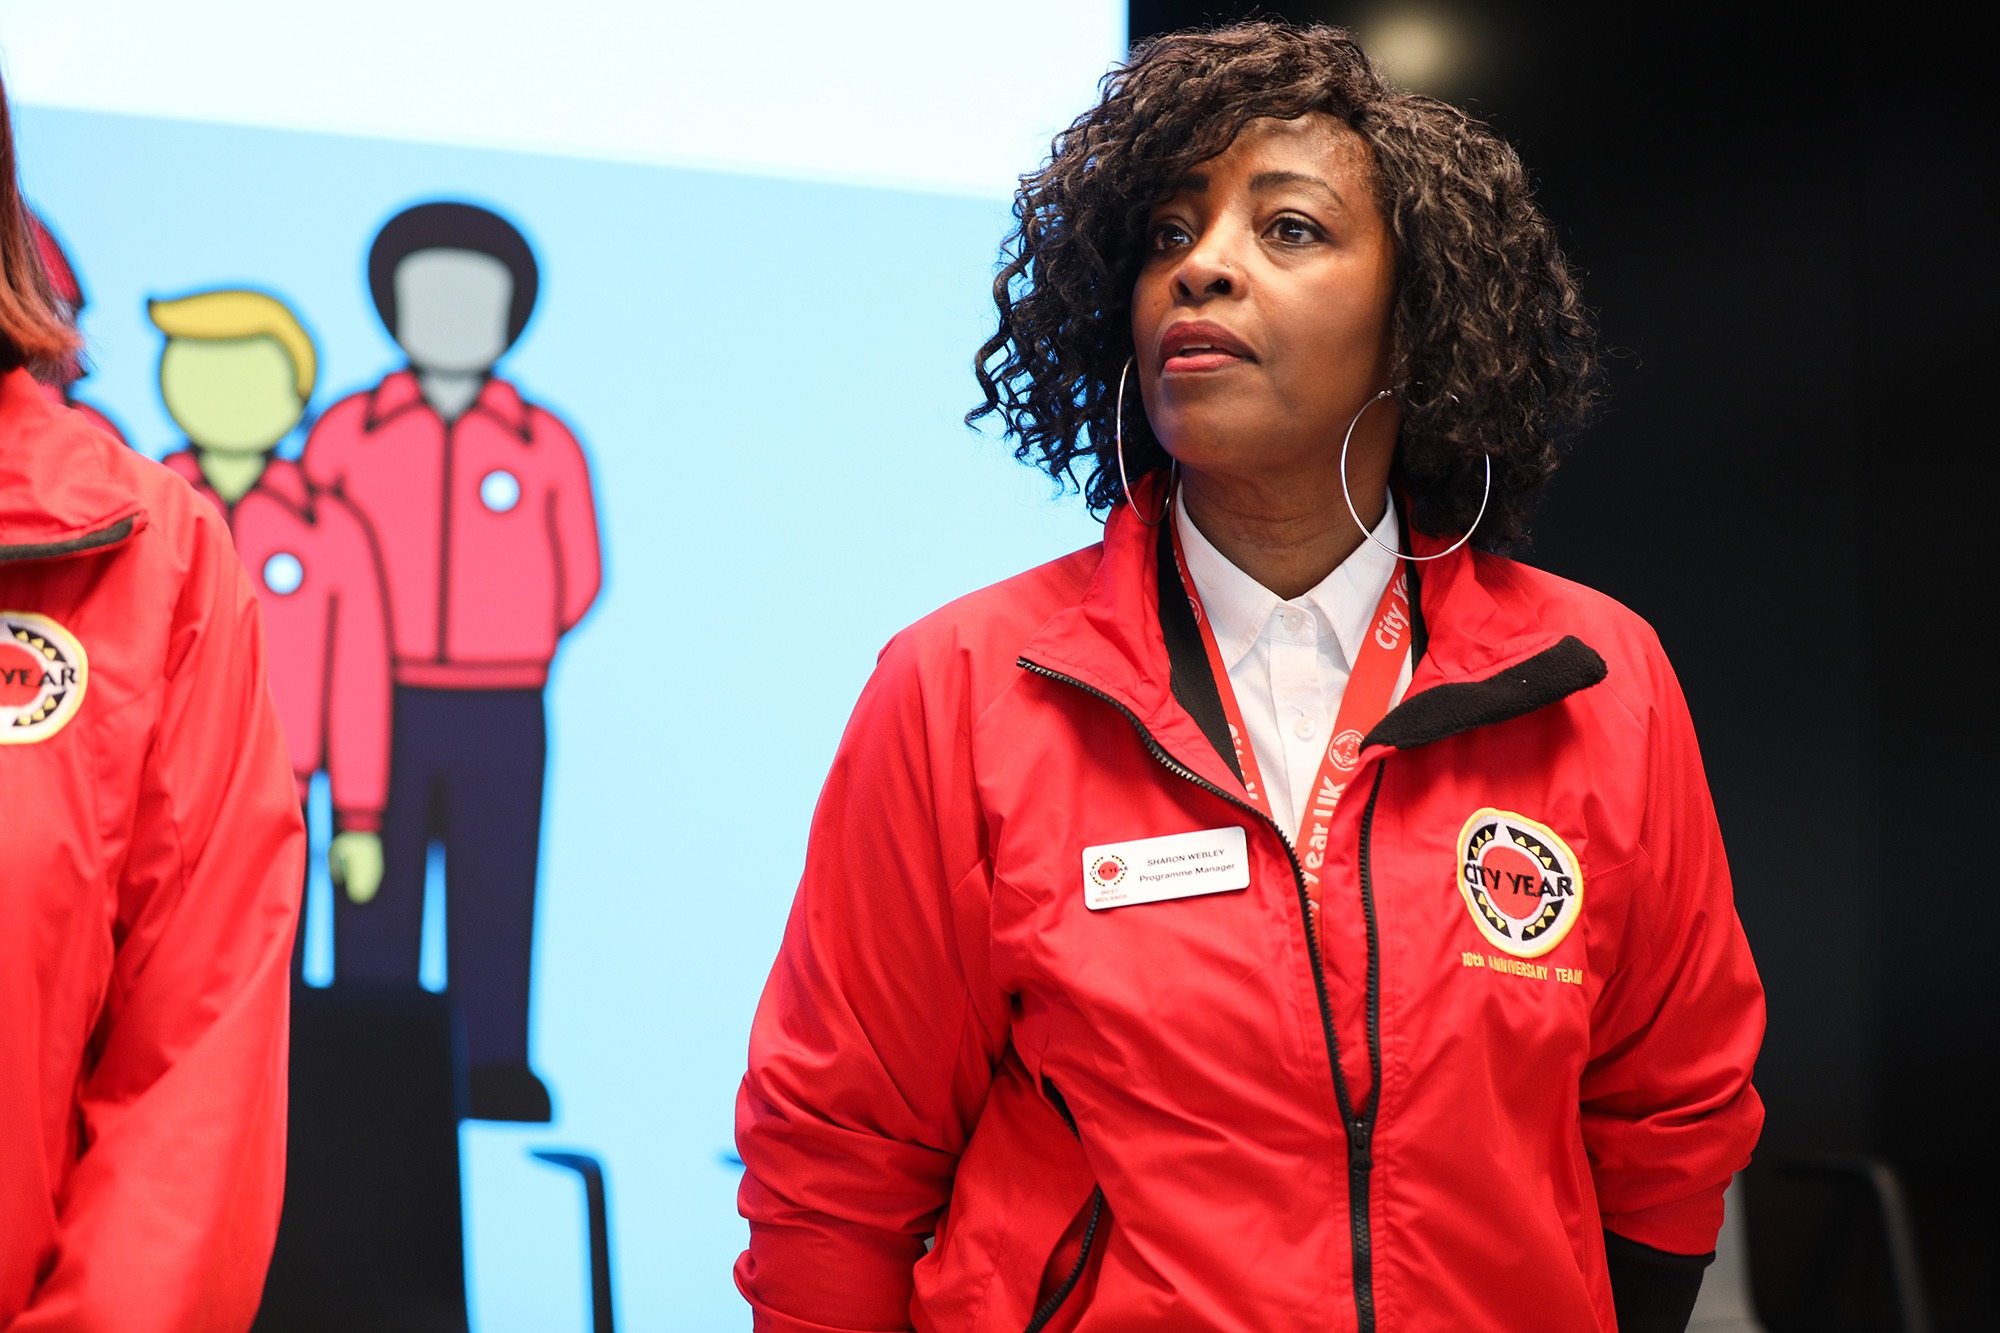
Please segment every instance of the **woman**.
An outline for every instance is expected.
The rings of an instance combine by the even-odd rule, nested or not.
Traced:
[[[738,1118],[751,1237],[737,1279],[768,1329],[1660,1329],[1684,1327],[1732,1173],[1746,1164],[1762,1115],[1749,1081],[1763,1016],[1684,702],[1654,635],[1623,607],[1487,550],[1519,538],[1563,432],[1588,405],[1593,333],[1512,151],[1452,107],[1386,87],[1341,32],[1254,24],[1144,46],[1023,186],[981,384],[1028,456],[1060,478],[1083,462],[1089,501],[1110,511],[1103,544],[959,601],[896,637],[856,709],[818,808],[798,899],[755,1025]]]
[[[258,607],[220,515],[176,476],[135,454],[47,395],[29,373],[67,365],[78,342],[44,276],[16,182],[11,138],[0,90],[0,805],[0,1327],[14,1333],[115,1328],[124,1333],[218,1333],[251,1325],[278,1222],[283,1163],[288,966],[306,845],[288,760],[266,684]]]

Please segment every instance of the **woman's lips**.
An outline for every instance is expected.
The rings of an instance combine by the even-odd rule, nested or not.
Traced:
[[[1168,375],[1208,373],[1245,363],[1247,359],[1236,354],[1209,348],[1191,348],[1171,356],[1163,362],[1162,373]]]
[[[1187,320],[1175,324],[1164,332],[1160,344],[1163,374],[1189,374],[1210,373],[1244,363],[1255,359],[1247,345],[1231,331],[1218,324],[1204,320]]]

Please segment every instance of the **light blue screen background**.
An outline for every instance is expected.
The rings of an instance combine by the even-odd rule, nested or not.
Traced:
[[[468,1256],[475,1326],[490,1333],[547,1333],[587,1323],[581,1199],[574,1177],[529,1160],[527,1148],[565,1146],[600,1153],[608,1170],[620,1319],[631,1330],[748,1328],[729,1268],[744,1239],[727,1153],[749,1022],[796,883],[811,806],[847,713],[884,640],[943,601],[1098,538],[1080,504],[959,423],[975,392],[968,363],[993,321],[988,293],[1005,201],[25,107],[15,123],[25,191],[63,240],[89,297],[83,320],[96,368],[77,395],[107,410],[141,451],[156,456],[180,444],[155,387],[161,337],[144,316],[145,299],[234,284],[269,289],[301,314],[322,357],[313,411],[374,382],[398,363],[365,289],[365,251],[383,220],[423,198],[462,198],[495,208],[522,226],[541,262],[541,295],[531,325],[499,371],[577,430],[593,467],[608,577],[598,604],[559,652],[549,694],[551,750],[535,963],[533,1058],[557,1097],[554,1125],[465,1127]]]

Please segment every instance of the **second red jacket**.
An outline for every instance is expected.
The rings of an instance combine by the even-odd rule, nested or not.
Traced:
[[[1509,560],[1464,551],[1420,567],[1418,660],[1407,696],[1368,737],[1325,846],[1296,849],[1253,807],[1202,721],[1200,650],[1162,587],[1156,533],[1118,509],[1102,544],[950,605],[893,640],[856,709],[819,802],[797,901],[755,1022],[737,1119],[751,1241],[736,1270],[760,1329],[1020,1333],[1025,1329],[1591,1331],[1615,1328],[1603,1232],[1683,1255],[1713,1249],[1727,1180],[1747,1162],[1763,1116],[1749,1078],[1764,1027],[1761,989],[1734,912],[1722,848],[1684,700],[1652,632],[1611,600]],[[1091,911],[1085,879],[1122,873],[1101,849],[1214,829],[1245,840],[1247,888]],[[1305,924],[1305,875],[1323,875],[1328,935],[1322,959]]]

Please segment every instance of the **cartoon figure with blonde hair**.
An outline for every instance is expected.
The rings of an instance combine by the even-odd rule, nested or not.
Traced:
[[[324,768],[331,786],[335,831],[328,854],[332,879],[355,902],[372,899],[382,880],[381,819],[387,796],[390,716],[390,657],[382,571],[367,527],[343,498],[312,490],[297,464],[274,456],[274,449],[302,419],[316,379],[315,345],[291,310],[277,298],[252,290],[214,290],[148,303],[151,320],[167,336],[158,371],[162,398],[190,446],[162,459],[222,510],[259,597],[265,625],[269,676],[303,802],[312,773]],[[295,945],[295,972],[303,954]]]

